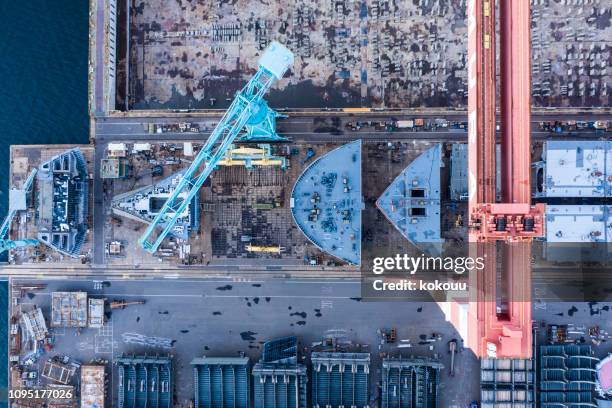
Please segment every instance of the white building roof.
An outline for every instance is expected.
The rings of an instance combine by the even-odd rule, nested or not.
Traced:
[[[608,223],[608,214],[612,208],[610,207],[591,205],[548,205],[546,208],[546,240],[550,243],[565,243],[604,242],[612,240],[612,225]]]
[[[612,176],[612,155],[610,143],[603,141],[549,141],[545,143],[544,156],[545,163],[544,186],[544,195],[548,197],[603,197],[610,194],[610,183],[607,178]]]

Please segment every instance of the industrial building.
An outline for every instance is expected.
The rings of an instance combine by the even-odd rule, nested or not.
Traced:
[[[117,406],[120,408],[170,408],[174,405],[173,398],[173,384],[172,361],[170,357],[143,355],[145,356],[125,356],[115,359],[118,369],[118,401]]]
[[[248,357],[222,357],[218,358],[208,357],[194,359],[191,363],[194,373],[194,394],[195,408],[250,408],[250,384],[251,378],[250,363]]]
[[[299,177],[294,186],[291,196],[291,209],[295,222],[307,238],[319,249],[349,264],[356,265],[361,264],[361,214],[363,207],[361,173],[361,150],[362,142],[358,140],[339,147],[313,161]]]
[[[382,364],[382,381],[381,408],[400,408],[404,407],[423,408],[433,408],[438,407],[438,387],[440,379],[440,370],[443,368],[442,364],[435,361],[420,359],[399,359],[385,358]]]
[[[78,257],[85,241],[88,228],[87,222],[89,203],[89,179],[86,161],[80,150],[75,148],[58,155],[41,164],[37,173],[38,191],[38,202],[37,206],[39,223],[38,240],[53,249],[65,255],[72,257]]]
[[[437,253],[441,251],[440,211],[440,169],[442,165],[441,156],[442,144],[438,144],[418,156],[408,167],[407,166],[385,191],[377,201],[376,205],[393,225],[405,238],[415,245]]]
[[[563,404],[570,406],[588,405],[595,406],[597,366],[600,360],[593,356],[591,345],[573,345],[550,345],[540,346],[539,363],[540,381],[539,396],[541,408],[554,408]]]
[[[306,366],[298,363],[297,338],[292,336],[273,340],[264,343],[261,360],[254,366],[252,372],[253,380],[254,408],[299,408],[307,406],[307,384],[308,380]]]
[[[603,198],[612,196],[612,142],[592,140],[594,141],[548,141],[544,143],[541,161],[533,164],[533,179],[535,183],[534,197],[542,198],[565,197],[594,198]]]
[[[111,205],[113,213],[134,220],[150,224],[160,212],[166,200],[170,197],[186,171],[182,170],[152,185],[147,186],[115,196],[112,201]],[[196,194],[183,213],[179,217],[170,233],[175,237],[186,241],[190,231],[196,231],[199,227],[199,196]],[[188,191],[184,191],[179,197],[180,200],[187,196]],[[166,225],[163,222],[161,226]]]
[[[81,365],[81,379],[80,383],[81,395],[81,399],[80,408],[101,408],[105,407],[106,394],[105,379],[105,365]]]
[[[369,407],[369,387],[370,353],[341,353],[313,352],[311,356],[312,370],[312,407],[317,408],[340,408],[345,407],[364,408]]]
[[[561,262],[574,262],[578,261],[595,262],[604,262],[612,256],[612,251],[608,250],[612,245],[612,206],[594,205],[548,205],[546,209],[546,235],[545,256],[547,260]]]
[[[496,408],[511,407],[532,408],[536,406],[535,397],[535,376],[533,359],[481,359],[481,408]]]
[[[82,328],[87,326],[88,322],[88,305],[86,292],[53,292],[51,296],[52,300],[51,321],[51,327],[63,327]]]

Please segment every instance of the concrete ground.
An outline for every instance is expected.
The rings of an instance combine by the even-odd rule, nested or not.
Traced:
[[[569,330],[576,333],[568,336],[579,341],[583,338],[587,344],[592,344],[595,356],[601,359],[612,353],[612,302],[534,302],[533,319],[538,323],[539,327],[538,344],[545,344],[546,340],[546,329],[541,327],[541,322],[544,321],[548,324],[569,325]],[[599,326],[603,338],[600,345],[593,345],[589,333],[589,328]]]
[[[104,329],[83,329],[78,337],[73,329],[57,329],[55,349],[45,359],[56,354],[67,354],[83,363],[96,359],[112,359],[124,353],[173,354],[177,403],[184,407],[193,396],[191,359],[203,356],[235,356],[242,351],[255,362],[260,356],[262,341],[295,334],[304,348],[302,354],[308,358],[313,341],[320,341],[331,330],[344,332],[351,350],[371,351],[371,396],[377,398],[382,354],[439,358],[444,365],[440,387],[441,407],[464,407],[479,397],[479,363],[470,351],[464,350],[457,355],[455,378],[449,378],[450,357],[447,342],[458,336],[451,324],[447,322],[435,303],[403,303],[361,302],[359,283],[339,280],[316,282],[310,281],[270,281],[252,282],[224,280],[168,281],[113,281],[101,286],[100,282],[60,280],[47,282],[48,288],[23,301],[38,304],[48,318],[50,311],[50,293],[57,290],[85,290],[90,296],[129,300],[144,299],[147,304],[114,311]],[[398,339],[409,339],[413,347],[398,349],[396,344],[379,346],[380,340],[377,329],[396,327]],[[424,344],[423,339],[435,332],[442,335],[442,340]],[[138,335],[142,337],[136,342],[125,342]],[[172,344],[170,348],[158,347],[167,342]],[[147,345],[156,342],[157,346]]]

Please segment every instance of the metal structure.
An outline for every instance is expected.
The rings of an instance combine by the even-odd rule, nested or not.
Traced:
[[[595,400],[597,384],[597,365],[600,360],[593,356],[591,345],[549,345],[540,347],[540,356],[539,360],[540,376],[539,399],[541,408],[555,408],[560,406],[575,407],[596,407]]]
[[[206,143],[195,158],[192,164],[186,171],[173,192],[168,198],[160,211],[148,227],[139,242],[145,250],[154,253],[171,230],[178,219],[223,157],[231,144],[242,131],[247,128],[247,135],[257,136],[260,141],[259,136],[276,134],[272,127],[275,123],[276,113],[269,108],[263,98],[275,81],[280,80],[289,68],[293,65],[294,54],[278,42],[272,42],[259,60],[259,69],[254,76],[237,95],[227,111],[212,132]],[[158,227],[163,227],[156,237],[154,235]],[[187,191],[185,199],[179,197]]]
[[[42,341],[47,337],[48,333],[46,322],[41,309],[39,308],[35,308],[22,314],[22,318],[26,329],[31,338],[35,339],[37,341]]]
[[[195,359],[190,363],[194,368],[194,392],[195,408],[250,408],[250,365],[248,357],[224,357],[218,358],[204,357]]]
[[[307,408],[307,371],[305,366],[301,364],[283,364],[267,363],[259,362],[252,369],[254,394],[254,408]]]
[[[339,408],[343,407],[364,408],[369,407],[369,387],[370,353],[339,353],[313,352],[311,357],[312,367],[312,407],[317,408]]]
[[[511,406],[516,407],[531,408],[535,407],[535,378],[534,363],[532,359],[481,359],[481,406],[484,408],[499,408]]]
[[[232,146],[226,153],[223,159],[219,160],[219,166],[243,166],[248,169],[251,169],[255,166],[274,166],[279,167],[284,170],[287,166],[287,162],[286,158],[272,155],[270,144],[259,144],[256,148],[243,146],[239,147]]]
[[[440,186],[441,152],[442,148],[441,144],[437,144],[420,155],[410,163],[383,193],[376,203],[377,206],[398,231],[410,242],[428,252],[438,253],[441,251]]]
[[[0,228],[0,253],[11,249],[23,247],[34,246],[38,244],[37,239],[14,240],[9,239],[8,235],[11,224],[17,212],[17,211],[26,209],[26,197],[30,190],[37,172],[35,167],[30,173],[21,190],[11,189],[9,200],[9,211]],[[14,196],[18,199],[13,199]],[[19,200],[19,203],[14,202]]]
[[[190,191],[183,191],[176,195],[179,182],[184,175],[186,170],[181,170],[152,184],[115,196],[110,204],[114,214],[148,224],[152,223],[158,217],[167,201],[173,196],[177,201],[186,200]],[[200,218],[199,211],[199,195],[197,194],[190,198],[180,214],[173,213],[171,209],[166,213],[167,218],[173,218],[174,224],[168,234],[186,241],[191,231],[198,231]],[[167,225],[163,220],[157,225],[162,228]]]
[[[382,363],[382,381],[381,408],[401,408],[405,407],[420,408],[435,408],[439,407],[439,402],[438,387],[440,379],[440,370],[444,367],[440,363],[433,361],[421,359],[384,359]]]
[[[65,327],[82,328],[87,327],[88,321],[88,297],[86,292],[52,292],[51,297],[51,327]]]
[[[245,247],[246,252],[264,253],[281,254],[285,249],[285,248],[278,246],[260,246],[248,244]]]
[[[362,142],[358,140],[339,147],[317,158],[300,175],[293,188],[291,195],[291,212],[297,226],[317,248],[351,265],[361,265],[362,212],[363,208],[361,155],[362,149]]]
[[[307,383],[308,379],[306,366],[298,363],[298,345],[296,337],[290,336],[269,341],[264,343],[261,360],[252,369],[254,408],[307,408]]]
[[[118,401],[117,406],[120,408],[169,408],[173,406],[173,386],[172,362],[171,357],[154,356],[148,356],[126,356],[115,359],[118,366]]]
[[[265,342],[263,346],[261,361],[267,363],[296,364],[297,360],[298,347],[297,342],[297,337],[293,336],[290,336]]]
[[[544,235],[544,205],[531,206],[530,123],[530,82],[530,2],[522,0],[507,0],[499,3],[500,25],[501,135],[501,204],[496,201],[496,20],[495,2],[488,0],[469,0],[468,5],[468,119],[470,256],[485,258],[485,270],[472,274],[467,345],[480,357],[485,356],[497,358],[528,358],[532,355],[531,314],[531,273],[530,256],[532,239]],[[497,245],[501,240],[502,272],[502,291],[496,290],[497,274]]]

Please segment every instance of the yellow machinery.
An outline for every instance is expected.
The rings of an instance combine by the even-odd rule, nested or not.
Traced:
[[[246,250],[249,252],[271,253],[274,253],[279,254],[283,252],[285,248],[278,246],[257,246],[249,244],[247,245],[246,246]]]
[[[276,166],[285,169],[287,166],[287,162],[286,158],[282,157],[273,156],[271,152],[271,147],[267,144],[258,144],[257,148],[232,146],[225,154],[223,158],[218,163],[219,166],[245,166],[248,170],[256,166]]]

